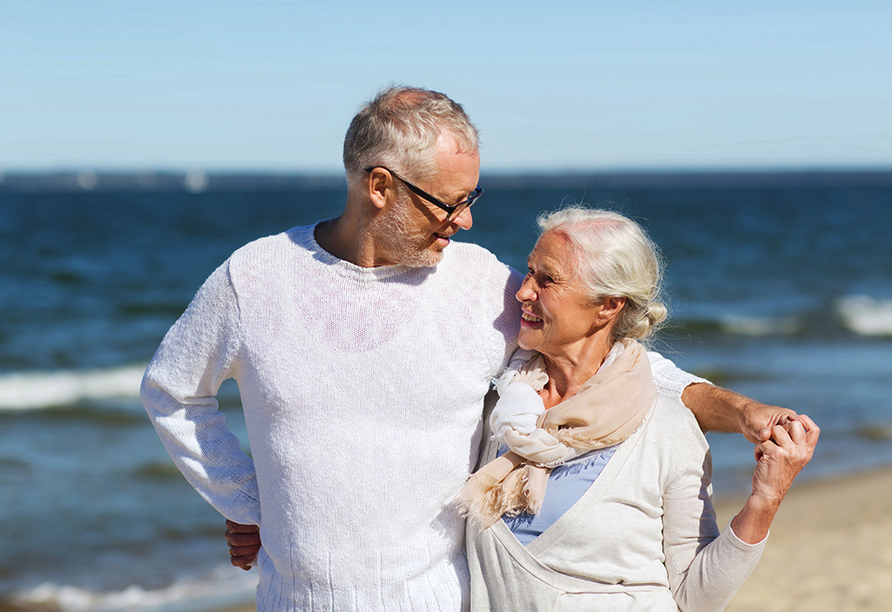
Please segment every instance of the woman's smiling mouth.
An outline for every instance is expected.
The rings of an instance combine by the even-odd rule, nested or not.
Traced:
[[[531,325],[537,325],[542,323],[543,319],[534,315],[523,310],[521,316],[522,324]]]

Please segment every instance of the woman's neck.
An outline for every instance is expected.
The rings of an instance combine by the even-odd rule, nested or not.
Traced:
[[[579,390],[590,378],[596,374],[612,348],[612,343],[605,340],[593,344],[588,350],[580,351],[573,355],[543,355],[549,380],[540,394],[546,407],[549,408],[576,394]]]

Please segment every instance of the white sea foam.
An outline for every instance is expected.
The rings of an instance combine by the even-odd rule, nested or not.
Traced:
[[[246,605],[253,601],[258,577],[256,570],[248,573],[238,572],[228,566],[222,566],[207,576],[200,578],[186,578],[161,589],[151,590],[135,585],[117,592],[96,592],[76,586],[44,583],[32,588],[14,593],[11,598],[13,604],[25,607],[49,606],[62,612],[165,612],[198,612],[218,609],[224,606]]]
[[[800,324],[796,317],[792,316],[782,317],[763,317],[729,316],[719,321],[722,331],[729,334],[752,336],[778,336],[791,335],[800,330]]]
[[[836,311],[845,326],[856,334],[867,336],[881,336],[892,335],[892,300],[883,300],[864,295],[852,295],[840,298],[836,303]]]
[[[138,397],[140,384],[145,366],[126,366],[112,369],[80,371],[22,372],[0,375],[0,410],[29,410],[67,405],[81,400],[92,399],[127,398]]]

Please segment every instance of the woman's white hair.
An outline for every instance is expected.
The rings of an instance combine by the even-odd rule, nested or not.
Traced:
[[[441,93],[425,89],[394,86],[382,91],[362,107],[353,119],[345,136],[343,157],[348,183],[362,178],[365,168],[371,166],[383,166],[417,181],[427,178],[434,170],[435,143],[442,132],[449,132],[454,136],[461,151],[472,152],[478,149],[478,133],[462,106]]]
[[[617,318],[613,331],[613,340],[645,338],[666,319],[668,312],[662,301],[661,288],[663,266],[657,247],[636,222],[618,213],[579,206],[573,206],[542,215],[537,219],[541,233],[556,232],[567,238],[577,258],[576,269],[582,282],[586,285],[593,300],[598,301],[608,297],[624,297],[627,302]]]

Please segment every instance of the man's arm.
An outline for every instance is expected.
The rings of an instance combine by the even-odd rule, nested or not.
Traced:
[[[692,375],[678,368],[673,362],[654,352],[648,352],[655,385],[662,393],[679,398],[694,414],[702,431],[717,431],[742,434],[750,441],[756,444],[768,440],[774,425],[783,425],[790,420],[795,420],[796,412],[785,408],[764,404],[730,390],[712,385],[704,379]],[[805,424],[806,430],[810,426]]]
[[[260,508],[254,463],[241,449],[239,440],[227,427],[215,397],[222,381],[235,375],[239,345],[239,310],[226,263],[214,272],[201,288],[187,310],[166,335],[146,372],[141,389],[141,398],[157,432],[174,462],[193,487],[224,516],[246,523],[260,523]]]
[[[681,394],[682,401],[694,414],[703,431],[717,431],[743,434],[750,442],[757,443],[768,440],[773,426],[783,424],[796,415],[795,411],[781,407],[764,404],[730,390],[701,382],[688,385]]]

